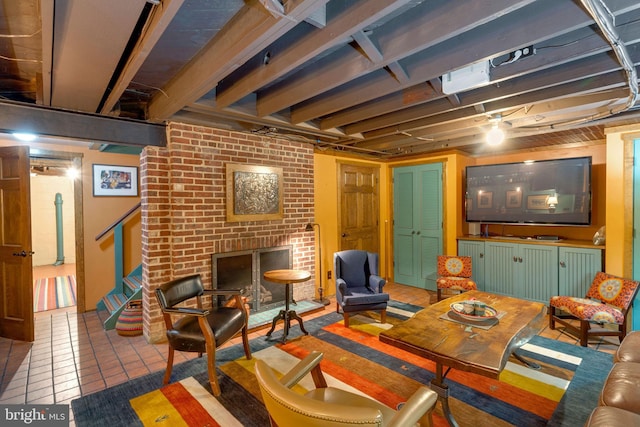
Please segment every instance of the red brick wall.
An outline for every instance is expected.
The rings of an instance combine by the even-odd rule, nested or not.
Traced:
[[[170,122],[167,129],[168,138],[167,148],[147,147],[141,155],[142,247],[144,315],[144,334],[150,342],[164,341],[164,324],[152,290],[168,280],[196,273],[201,274],[206,287],[211,285],[211,255],[215,253],[285,245],[293,245],[293,268],[312,271],[312,280],[293,286],[294,298],[300,300],[313,298],[315,294],[314,271],[314,233],[303,231],[306,224],[314,221],[313,147],[309,144],[268,137]],[[226,165],[230,163],[279,167],[283,169],[283,196],[284,218],[276,220],[236,222],[226,222]]]

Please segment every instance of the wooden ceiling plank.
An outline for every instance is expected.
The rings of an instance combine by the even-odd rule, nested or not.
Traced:
[[[591,58],[585,58],[571,63],[534,73],[504,82],[497,87],[493,85],[487,86],[460,94],[461,98],[461,107],[482,103],[486,103],[497,98],[508,98],[541,88],[562,84],[569,81],[584,79],[609,72],[620,68],[619,64],[608,54],[604,53]],[[400,123],[411,122],[415,120],[419,121],[421,117],[437,114],[450,109],[441,102],[432,101],[425,104],[408,107],[401,111],[374,117],[346,126],[344,131],[348,134],[357,133],[369,134],[372,130],[388,127],[394,128]],[[634,57],[640,60],[640,45],[633,45]]]
[[[280,37],[319,8],[324,6],[328,0],[288,0],[287,5],[287,17],[276,18],[257,5],[246,5],[200,52],[195,58],[191,61],[163,88],[163,94],[156,94],[148,105],[150,120],[166,120],[185,106],[194,102],[215,87],[220,80]]]
[[[268,66],[259,67],[249,71],[239,79],[235,80],[231,86],[227,87],[223,85],[219,88],[216,101],[221,108],[228,106],[270,82],[276,80],[292,70],[310,60],[335,45],[339,41],[346,40],[349,36],[375,22],[384,16],[406,5],[411,0],[368,0],[364,2],[352,2],[344,12],[330,20],[324,29],[315,29],[304,37],[286,41],[284,50],[272,52],[272,56]]]
[[[589,52],[589,55],[607,51],[611,49],[602,37],[588,28],[584,28],[544,43],[550,48],[543,48],[535,55],[524,61],[520,61],[501,67],[491,68],[491,75],[492,83],[545,69],[586,56],[583,52]],[[404,94],[405,89],[400,92],[396,92],[375,100],[366,102],[334,113],[322,119],[322,127],[332,127],[349,125],[370,118],[380,116],[412,106],[408,103]],[[414,99],[413,105],[425,103],[439,98],[437,89],[430,98]],[[422,82],[415,86],[423,86]],[[430,82],[436,80],[431,78]]]
[[[258,109],[260,115],[266,115],[299,103],[387,65],[391,62],[397,61],[448,39],[458,36],[465,31],[488,22],[509,12],[533,2],[529,0],[516,2],[508,0],[495,0],[489,3],[479,0],[463,2],[452,2],[445,0],[431,2],[424,2],[403,15],[403,20],[395,19],[376,29],[370,36],[383,54],[384,61],[374,65],[356,51],[349,49],[343,49],[326,59],[311,70],[305,69],[281,83],[259,92]],[[313,119],[309,117],[304,119],[293,116],[294,123]]]
[[[410,82],[399,88],[397,82],[390,76],[378,73],[372,73],[366,77],[349,82],[348,87],[340,87],[292,108],[292,121],[304,121],[324,116],[397,91],[402,88],[433,78],[438,77],[453,69],[461,67],[482,58],[490,58],[503,53],[511,51],[534,40],[543,40],[550,35],[559,35],[593,24],[589,15],[573,3],[558,3],[553,0],[544,0],[545,5],[521,9],[515,12],[519,17],[504,16],[488,27],[470,31],[415,55],[402,63],[411,78]],[[371,87],[377,88],[372,92]]]
[[[536,111],[540,113],[552,111],[556,108],[567,109],[569,104],[578,105],[582,103],[595,102],[610,100],[614,101],[620,99],[620,95],[625,93],[625,87],[614,90],[609,90],[598,93],[588,93],[595,90],[599,90],[602,84],[609,84],[609,87],[614,88],[621,86],[620,80],[621,74],[617,71],[602,77],[602,82],[590,82],[585,85],[581,82],[574,82],[523,95],[516,97],[517,103],[512,100],[508,102],[502,100],[485,104],[486,111],[493,112],[523,108],[521,112],[516,112],[508,117],[515,119],[530,116],[524,109],[526,107],[533,109],[532,105],[536,106]],[[440,132],[459,130],[469,127],[478,127],[478,117],[486,117],[486,113],[481,114],[471,113],[468,122],[459,121],[459,115],[451,115],[450,118],[457,121],[454,126],[449,128],[447,122],[449,112],[441,115],[429,117],[418,121],[396,127],[395,131],[401,131],[408,132],[415,136],[432,136]],[[385,135],[382,130],[363,135],[368,140],[378,134]],[[388,128],[386,134],[387,134],[395,128]]]
[[[162,7],[154,7],[142,36],[134,48],[122,72],[118,78],[101,109],[101,113],[107,114],[111,112],[130,83],[145,61],[155,45],[180,9],[185,0],[163,0]]]

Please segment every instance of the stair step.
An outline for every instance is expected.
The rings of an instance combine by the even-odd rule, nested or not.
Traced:
[[[126,303],[129,298],[126,294],[109,294],[102,298],[102,300],[107,309],[111,314],[118,310]]]
[[[142,287],[142,276],[135,275],[133,276],[128,276],[123,278],[123,282],[125,286],[129,290],[125,290],[125,293],[130,294],[134,293],[136,291]]]

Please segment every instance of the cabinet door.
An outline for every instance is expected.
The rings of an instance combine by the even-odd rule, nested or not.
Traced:
[[[484,287],[485,291],[510,296],[517,296],[515,284],[518,264],[518,244],[499,242],[485,242],[485,270]]]
[[[518,244],[517,267],[517,278],[514,284],[516,288],[515,295],[520,298],[541,302],[547,305],[552,296],[557,295],[558,289],[558,248],[554,246]]]
[[[559,251],[559,295],[563,295],[580,297],[584,297],[593,280],[596,272],[603,271],[602,254],[602,249],[592,249],[569,247],[561,247]]]
[[[485,249],[485,243],[482,241],[460,240],[458,242],[458,255],[463,256],[470,256],[472,259],[472,278],[476,283],[479,290],[485,290],[484,282],[485,283],[484,263],[485,261],[484,253]]]

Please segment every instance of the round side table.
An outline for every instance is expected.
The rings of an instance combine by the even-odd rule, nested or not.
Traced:
[[[306,336],[308,333],[304,327],[302,319],[295,311],[290,309],[289,305],[291,297],[291,284],[303,282],[309,280],[311,276],[310,272],[301,270],[281,269],[277,270],[266,271],[263,275],[264,279],[268,281],[285,285],[285,309],[280,311],[278,315],[274,317],[271,328],[266,335],[270,337],[275,328],[277,321],[281,319],[284,321],[284,330],[282,340],[283,344],[286,341],[290,327],[290,322],[292,318],[298,321],[301,330]]]

